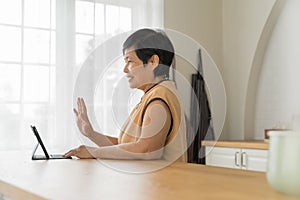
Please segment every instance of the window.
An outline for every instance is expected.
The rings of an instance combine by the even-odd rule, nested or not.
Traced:
[[[118,5],[114,5],[90,1],[76,0],[75,8],[75,12],[76,48],[76,64],[81,64],[89,53],[98,45],[110,37],[120,33],[125,32],[132,30],[132,22],[131,18],[132,14],[132,8]]]
[[[141,27],[149,26],[162,27],[162,0],[149,1],[145,0],[130,0],[126,1],[110,0],[9,0],[0,2],[0,121],[0,150],[7,149],[31,148],[36,142],[28,125],[35,124],[49,148],[56,148],[74,142],[76,127],[72,110],[74,100],[72,94],[76,77],[83,62],[95,47],[111,37],[121,33]],[[121,66],[110,69],[110,74],[104,84],[105,91],[110,91],[113,84],[111,77],[122,76],[123,63],[116,61]],[[104,94],[100,103],[102,118],[108,119],[105,126],[108,131],[116,131],[116,128],[109,128],[109,109],[105,103],[109,101]],[[148,9],[153,2],[159,7],[155,12]]]
[[[42,125],[43,129],[52,129],[49,127],[54,127],[54,111],[53,107],[55,98],[55,36],[55,0],[11,0],[9,1],[0,1],[0,78],[0,117],[1,121],[0,128],[0,149],[11,148],[16,148],[30,144],[27,133],[28,125],[34,122]]]

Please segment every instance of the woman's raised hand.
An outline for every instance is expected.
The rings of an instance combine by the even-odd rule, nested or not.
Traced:
[[[88,118],[86,106],[84,101],[83,98],[78,98],[77,102],[78,108],[78,110],[77,110],[74,108],[73,110],[76,116],[76,122],[79,129],[81,133],[87,137],[90,137],[94,131],[92,126]]]

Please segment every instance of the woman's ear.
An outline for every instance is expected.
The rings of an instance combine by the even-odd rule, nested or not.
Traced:
[[[154,70],[159,64],[159,60],[160,62],[159,57],[159,56],[155,54],[153,55],[149,58],[148,63],[151,67],[153,67]]]

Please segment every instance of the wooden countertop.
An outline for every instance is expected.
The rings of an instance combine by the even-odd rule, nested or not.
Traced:
[[[260,149],[265,149],[266,151],[269,147],[269,143],[262,140],[229,140],[227,141],[202,141],[202,145],[205,146],[212,146],[225,147],[242,148]]]
[[[270,187],[267,182],[265,173],[241,170],[221,168],[193,164],[181,163],[174,163],[170,166],[152,172],[136,174],[118,171],[106,166],[109,164],[126,169],[147,170],[151,166],[156,164],[160,165],[163,161],[137,161],[111,160],[104,164],[94,159],[82,160],[73,159],[69,160],[30,161],[30,152],[0,152],[0,193],[12,198],[13,199],[72,199],[111,199],[150,200],[157,199],[161,200],[188,199],[214,199],[231,200],[238,199],[249,200],[300,199],[295,197],[285,195],[277,192]]]

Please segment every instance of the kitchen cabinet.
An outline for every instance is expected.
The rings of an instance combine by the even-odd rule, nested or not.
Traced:
[[[235,147],[228,147],[210,146],[206,146],[206,165],[214,166],[231,168],[247,170],[266,172],[267,170],[268,150],[266,149],[262,149]]]
[[[232,168],[249,170],[266,172],[267,168],[267,160],[268,154],[267,150],[249,149],[238,148],[220,147],[213,147],[207,146],[206,149],[207,156],[206,157],[206,164],[211,166],[215,166]]]

